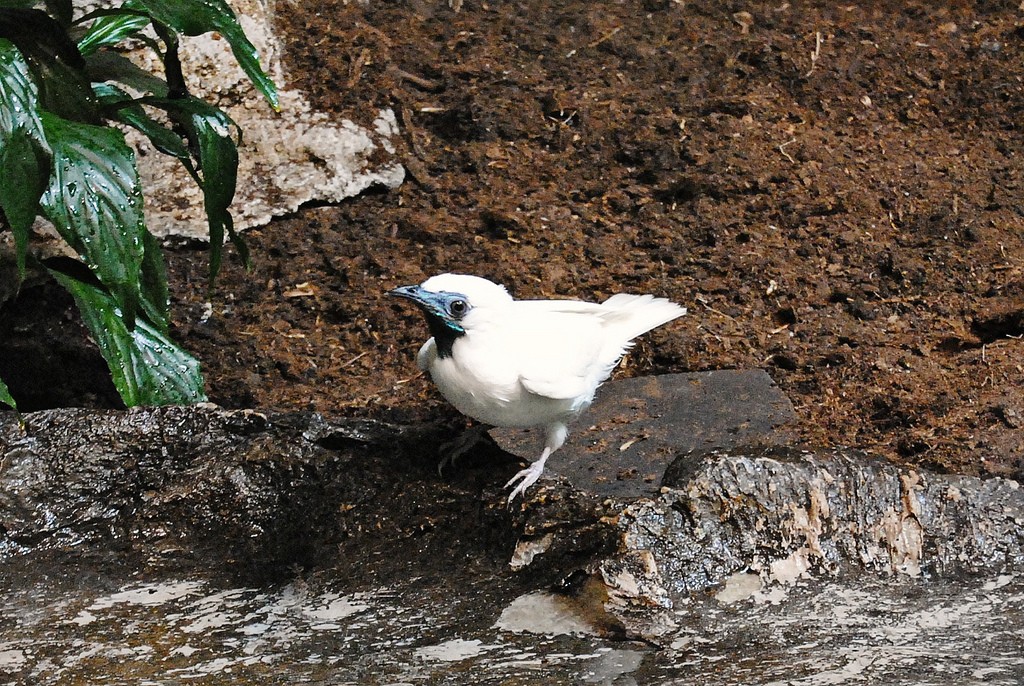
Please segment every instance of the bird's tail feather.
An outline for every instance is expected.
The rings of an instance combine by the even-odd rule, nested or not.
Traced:
[[[609,339],[620,339],[623,345],[644,333],[686,314],[687,309],[666,299],[647,295],[616,294],[604,301],[601,306],[604,318],[613,334]]]

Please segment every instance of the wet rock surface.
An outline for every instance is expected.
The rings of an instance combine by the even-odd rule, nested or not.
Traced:
[[[208,569],[141,580],[135,570],[65,564],[57,568],[13,562],[0,571],[0,673],[12,683],[45,685],[108,684],[405,684],[795,684],[806,686],[844,683],[963,684],[1017,685],[1024,676],[1019,634],[1024,608],[1024,584],[1018,574],[951,580],[882,579],[871,576],[853,582],[814,580],[762,590],[740,599],[697,595],[673,612],[680,628],[663,647],[601,638],[577,618],[552,618],[545,604],[514,616],[505,613],[516,593],[494,578],[452,588],[441,598],[436,587],[416,578],[384,586],[365,585],[352,591],[353,581],[327,571],[261,587],[229,585]]]
[[[356,538],[354,548],[369,556],[377,541],[420,536],[446,521],[476,523],[477,500],[466,496],[473,484],[440,482],[435,467],[440,438],[426,429],[411,429],[358,420],[329,423],[317,414],[265,415],[248,411],[171,407],[123,411],[56,410],[27,414],[23,430],[11,414],[5,415],[0,503],[1,547],[8,555],[43,550],[112,549],[147,555],[152,565],[175,564],[181,559],[207,559],[243,578],[270,578],[333,556],[332,547]]]
[[[936,474],[898,466],[852,451],[807,452],[766,445],[675,456],[657,493],[628,499],[595,494],[558,475],[541,481],[525,502],[506,509],[501,485],[519,466],[513,457],[486,443],[439,478],[436,453],[449,434],[438,428],[328,419],[313,413],[269,414],[204,407],[119,411],[57,410],[27,414],[23,429],[11,414],[0,416],[0,673],[18,684],[251,683],[586,683],[909,683],[1019,683],[1024,674],[1020,635],[1024,628],[1024,495],[1015,481]]]

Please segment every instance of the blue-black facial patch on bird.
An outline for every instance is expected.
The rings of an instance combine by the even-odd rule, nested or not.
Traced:
[[[419,285],[398,287],[388,294],[410,300],[416,304],[424,314],[428,327],[437,347],[438,357],[443,358],[450,357],[455,340],[466,333],[460,322],[472,308],[466,296],[462,294],[447,291],[435,292],[424,289]]]

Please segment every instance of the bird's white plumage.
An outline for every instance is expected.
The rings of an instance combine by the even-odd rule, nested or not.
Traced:
[[[427,279],[419,288],[428,294],[460,294],[471,307],[458,322],[463,332],[453,339],[450,355],[442,355],[434,338],[428,339],[419,352],[418,365],[428,372],[444,397],[461,412],[488,425],[508,427],[547,427],[546,447],[540,459],[509,482],[520,481],[509,498],[521,493],[541,475],[547,457],[565,441],[567,425],[589,406],[598,387],[608,376],[636,337],[686,313],[685,309],[663,298],[646,295],[617,294],[600,304],[569,300],[513,300],[504,287],[476,276],[444,274]]]

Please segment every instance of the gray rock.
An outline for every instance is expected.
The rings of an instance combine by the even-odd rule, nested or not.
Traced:
[[[323,508],[332,508],[325,492],[353,454],[351,450],[328,450],[317,441],[332,438],[307,417],[293,425],[286,416],[272,420],[256,412],[227,412],[208,407],[138,408],[122,412],[75,409],[43,411],[26,415],[23,430],[8,412],[0,428],[0,552],[9,554],[90,546],[141,549],[152,555],[162,550],[191,552],[211,543],[221,555],[293,564],[304,557],[303,546],[314,543],[328,517]]]
[[[792,440],[795,434],[787,424],[796,418],[792,405],[764,370],[728,370],[655,376],[620,380],[601,386],[594,403],[571,428],[567,443],[549,459],[549,471],[566,476],[576,487],[603,496],[626,498],[656,494],[667,469],[678,454],[687,453],[698,456],[713,450],[758,445],[780,445]],[[543,430],[494,428],[489,432],[502,449],[530,461],[538,457],[543,447]]]
[[[633,593],[620,593],[624,616],[635,614],[636,608],[647,608],[629,627],[640,636],[656,637],[665,634],[670,612],[694,594],[713,590],[740,572],[754,576],[760,585],[791,585],[801,579],[817,577],[854,578],[866,572],[888,579],[895,576],[947,578],[1024,568],[1024,494],[1017,481],[934,474],[896,466],[858,453],[837,450],[819,454],[772,448],[761,454],[715,455],[702,460],[686,482],[666,486],[657,498],[635,500],[617,511],[614,522],[619,534],[618,551],[596,565],[595,572],[607,580],[620,579],[623,562],[634,562],[628,581]],[[549,531],[555,547],[559,534]],[[609,580],[609,587],[623,586]]]
[[[206,679],[210,682],[344,683],[478,683],[841,683],[1019,683],[1024,676],[1019,637],[1024,630],[1024,495],[1016,481],[928,473],[843,450],[808,452],[779,447],[778,406],[745,426],[761,446],[704,450],[730,438],[707,433],[669,452],[671,403],[636,427],[623,415],[608,463],[624,457],[617,441],[646,432],[645,448],[668,459],[659,490],[629,497],[593,493],[562,475],[544,480],[510,511],[501,486],[518,466],[492,448],[479,450],[442,480],[436,473],[437,451],[448,436],[433,427],[401,427],[363,420],[329,420],[319,415],[230,412],[211,407],[137,409],[126,411],[56,410],[27,414],[22,429],[10,412],[0,416],[0,671],[15,683],[132,683]],[[610,383],[608,393],[651,409],[679,384],[671,380],[629,382],[621,396]],[[736,397],[737,373],[701,385]],[[701,411],[724,403],[709,397]],[[736,428],[738,413],[720,427]]]

